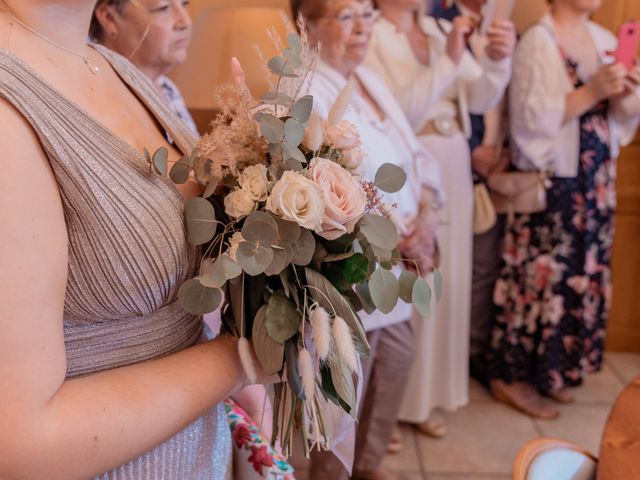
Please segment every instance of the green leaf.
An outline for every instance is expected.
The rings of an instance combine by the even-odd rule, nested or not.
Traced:
[[[372,300],[378,309],[383,313],[387,314],[391,313],[397,304],[399,292],[399,285],[398,280],[393,273],[384,269],[380,268],[371,275],[369,282],[369,287]]]
[[[191,244],[196,245],[201,245],[209,241],[214,237],[217,225],[213,206],[209,201],[200,197],[192,197],[187,200],[185,204],[185,211],[188,239]]]
[[[298,68],[302,66],[302,61],[300,53],[290,48],[285,48],[283,51],[283,55],[289,63],[293,68]]]
[[[290,65],[289,61],[285,57],[277,56],[272,58],[268,61],[267,65],[270,71],[274,74],[280,76],[294,78],[298,76],[295,72],[294,68]]]
[[[388,193],[394,193],[399,191],[406,183],[407,176],[403,169],[396,165],[389,163],[384,163],[377,171],[375,176],[374,185],[381,190]]]
[[[218,179],[214,178],[210,180],[205,189],[201,197],[206,199],[210,197],[214,194],[219,182]]]
[[[189,179],[189,175],[191,171],[191,158],[188,156],[183,156],[173,165],[170,171],[169,175],[172,181],[176,184],[183,184]]]
[[[351,257],[356,253],[352,252],[348,252],[346,253],[329,254],[324,257],[323,262],[327,263],[332,262],[338,262],[347,259]]]
[[[363,354],[368,355],[370,349],[363,326],[361,321],[348,302],[331,283],[323,275],[316,271],[309,268],[305,268],[307,283],[312,287],[309,290],[312,296],[321,306],[331,313],[335,312],[335,314],[343,318],[352,331],[358,350]]]
[[[297,241],[295,242],[292,263],[299,266],[307,266],[311,261],[315,252],[316,244],[315,238],[311,232],[304,228],[300,228],[300,235]]]
[[[280,143],[284,140],[285,126],[283,121],[271,114],[263,114],[260,118],[260,127],[263,137],[270,143]]]
[[[296,222],[288,221],[278,217],[273,217],[277,225],[279,238],[279,242],[285,242],[291,244],[295,244],[299,238],[301,233],[301,227]]]
[[[412,293],[412,301],[415,308],[422,316],[426,318],[430,317],[431,307],[431,289],[427,282],[423,278],[418,278],[415,282]]]
[[[265,93],[261,98],[262,102],[269,104],[283,105],[286,106],[291,104],[294,100],[286,94],[273,92]]]
[[[368,275],[368,262],[366,258],[363,254],[357,253],[346,259],[342,264],[343,273],[348,282],[352,284],[357,284],[365,280]]]
[[[284,344],[274,341],[268,333],[266,327],[266,321],[267,305],[263,305],[258,311],[253,322],[252,335],[252,343],[258,359],[266,374],[271,375],[277,373],[282,369],[284,360]]]
[[[147,148],[145,147],[143,147],[143,152],[145,159],[148,164],[150,164],[152,163],[152,159],[150,154]]]
[[[303,164],[307,162],[306,158],[300,149],[292,146],[287,143],[283,143],[282,146],[284,151],[288,159],[294,159],[299,164],[301,169]],[[294,170],[299,171],[296,167],[296,169],[291,168]]]
[[[274,275],[278,275],[291,263],[291,259],[293,255],[293,249],[291,245],[285,243],[281,245],[276,245],[272,247],[273,259],[271,263],[264,272],[269,276]]]
[[[313,98],[311,95],[307,95],[300,98],[292,107],[290,111],[290,115],[304,125],[309,119],[312,111],[313,103]]]
[[[232,258],[227,255],[220,255],[208,271],[200,278],[200,282],[205,286],[211,288],[220,288],[230,279],[238,277],[242,272],[241,268]]]
[[[251,276],[256,276],[263,273],[266,270],[273,260],[273,252],[271,248],[259,245],[252,242],[243,241],[239,244],[236,256],[237,262],[245,272]]]
[[[270,298],[267,305],[266,316],[266,329],[269,335],[273,340],[282,344],[293,336],[298,330],[302,321],[301,316],[296,307],[286,296],[284,290],[277,290]]]
[[[287,37],[288,45],[288,47],[299,53],[303,52],[302,51],[302,44],[301,37],[296,33],[289,33]]]
[[[442,295],[442,275],[440,271],[441,270],[435,270],[433,274],[434,282],[434,287],[436,299],[436,302],[439,303],[441,299]]]
[[[222,294],[221,290],[203,286],[198,278],[194,278],[183,283],[179,289],[178,298],[180,305],[188,312],[194,315],[203,315],[214,311],[220,304],[222,300]]]
[[[285,343],[285,352],[287,375],[287,382],[293,394],[300,399],[304,399],[304,391],[302,381],[298,369],[298,348],[297,343],[293,338]]]
[[[167,175],[168,165],[168,151],[166,147],[161,147],[155,151],[152,158],[155,171],[160,175],[165,176]]]
[[[278,234],[277,225],[262,220],[258,220],[250,222],[245,222],[241,231],[242,237],[246,240],[261,245],[270,245],[276,242],[278,238]]]
[[[363,309],[367,314],[371,314],[375,312],[376,308],[371,297],[369,288],[368,283],[362,283],[356,285],[356,293],[358,296],[362,305]]]
[[[355,392],[353,376],[345,363],[340,361],[337,355],[330,356],[329,364],[331,371],[331,378],[337,394],[345,403],[349,408],[347,412],[348,413],[355,416]]]
[[[402,300],[406,303],[411,304],[412,302],[413,291],[414,285],[418,277],[415,273],[404,269],[399,279],[399,295]]]
[[[365,236],[369,243],[384,250],[391,251],[397,246],[399,239],[396,226],[388,219],[381,216],[370,214],[366,214],[360,222],[359,225],[360,232]]]
[[[297,148],[303,140],[304,134],[304,127],[301,122],[294,118],[288,118],[285,123],[285,139],[288,146],[292,148]]]

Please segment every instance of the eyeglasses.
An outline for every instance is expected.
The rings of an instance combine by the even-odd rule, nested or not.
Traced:
[[[356,20],[360,20],[366,23],[372,23],[376,21],[380,16],[380,12],[376,10],[372,9],[367,9],[359,12],[349,9],[345,9],[334,15],[329,15],[325,18],[332,18],[336,20],[343,26],[352,26]]]

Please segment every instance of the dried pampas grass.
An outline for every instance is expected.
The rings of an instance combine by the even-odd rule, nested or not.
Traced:
[[[318,357],[322,361],[326,361],[330,353],[331,341],[331,331],[330,318],[328,312],[322,307],[317,306],[310,314],[310,320],[312,332],[312,336]]]
[[[299,351],[298,364],[298,368],[302,381],[305,398],[310,401],[315,397],[315,375],[313,361],[308,349],[303,348]]]
[[[343,318],[336,316],[334,320],[332,331],[336,349],[340,359],[345,362],[349,369],[353,372],[357,371],[358,366],[357,361],[357,355],[353,341],[351,331]]]

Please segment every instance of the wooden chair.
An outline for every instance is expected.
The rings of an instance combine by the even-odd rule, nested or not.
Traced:
[[[267,31],[274,29],[286,45],[287,29],[291,26],[287,11],[278,7],[234,7],[212,7],[202,11],[194,22],[192,39],[186,62],[176,68],[170,76],[182,92],[186,104],[193,116],[200,131],[204,131],[218,110],[214,93],[219,85],[232,82],[230,67],[230,61],[233,56],[237,57],[245,70],[247,84],[254,96],[258,97],[269,90],[265,68],[256,48],[257,45],[265,56],[265,61],[278,53]]]
[[[540,438],[528,442],[519,452],[514,462],[512,480],[596,480],[597,458],[590,453],[571,443],[553,438]]]

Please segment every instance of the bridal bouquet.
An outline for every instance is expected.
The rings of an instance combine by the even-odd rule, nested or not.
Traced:
[[[232,66],[236,83],[223,89],[224,109],[192,154],[182,158],[168,172],[175,183],[184,183],[192,172],[205,189],[203,196],[186,200],[185,212],[189,243],[202,247],[204,253],[198,275],[181,286],[178,298],[185,309],[194,314],[205,314],[221,307],[224,330],[240,336],[240,357],[249,380],[256,379],[251,344],[264,372],[281,376],[283,382],[275,386],[273,440],[280,442],[286,455],[291,452],[293,428],[300,428],[306,453],[312,448],[328,449],[331,434],[324,419],[320,399],[330,401],[354,417],[356,413],[359,355],[367,355],[370,349],[358,311],[391,313],[398,301],[412,303],[427,316],[432,292],[427,282],[414,273],[404,272],[398,279],[391,268],[401,260],[397,250],[398,232],[390,217],[394,207],[382,203],[380,191],[397,192],[407,180],[403,170],[391,164],[382,165],[372,182],[363,181],[356,171],[364,156],[355,127],[342,119],[351,94],[349,85],[339,96],[326,120],[312,112],[313,97],[301,94],[316,61],[302,37],[291,33],[281,55],[268,61],[267,67],[277,80],[275,90],[254,101],[246,87],[240,65],[234,59]],[[161,151],[147,157],[159,172],[167,172],[166,157]]]

